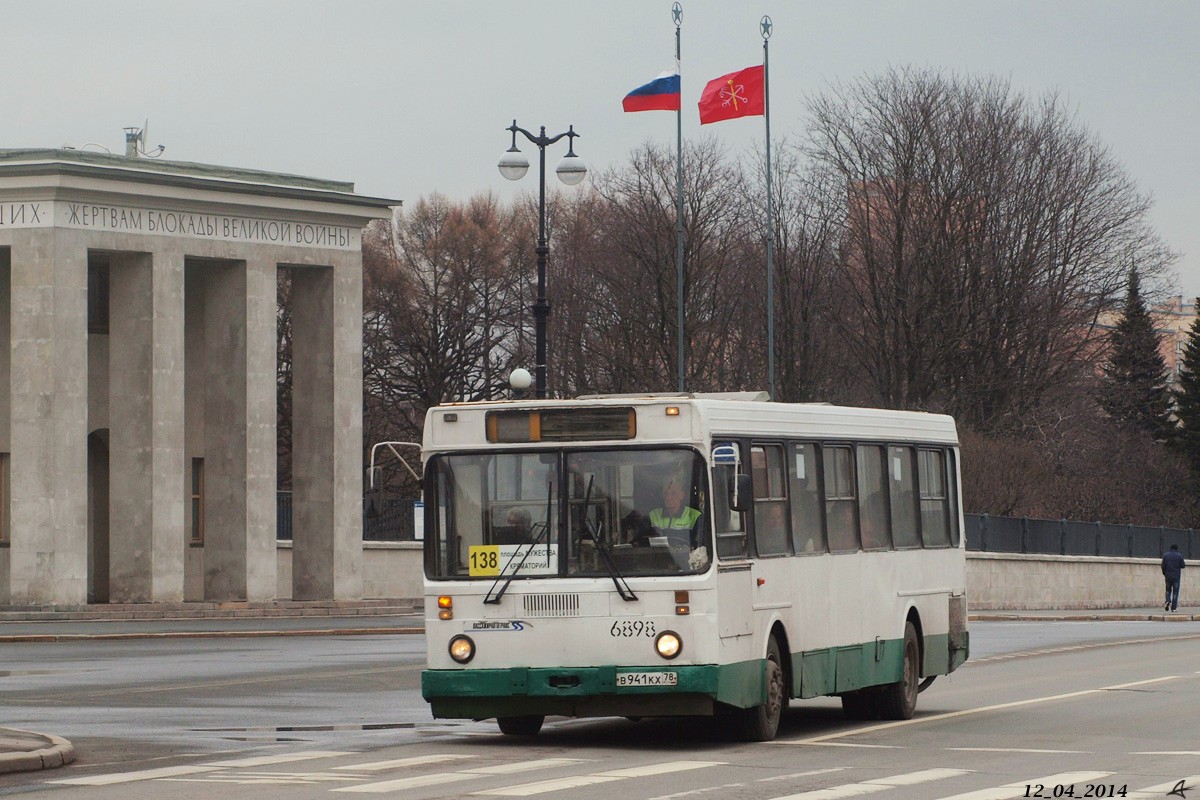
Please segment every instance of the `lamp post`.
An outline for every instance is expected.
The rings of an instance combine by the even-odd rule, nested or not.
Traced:
[[[560,180],[567,185],[577,185],[584,179],[587,170],[583,160],[573,153],[573,139],[578,136],[570,125],[567,132],[548,137],[544,125],[537,136],[522,128],[518,127],[515,120],[508,129],[512,134],[512,144],[499,161],[498,167],[502,175],[509,180],[520,180],[529,169],[529,160],[517,149],[516,141],[517,133],[521,133],[530,142],[539,147],[539,232],[536,250],[538,283],[536,300],[534,304],[536,361],[535,368],[535,398],[544,399],[547,393],[546,367],[547,355],[546,334],[550,305],[546,297],[546,264],[548,252],[545,230],[545,148],[563,138],[568,138],[568,153],[555,169]]]

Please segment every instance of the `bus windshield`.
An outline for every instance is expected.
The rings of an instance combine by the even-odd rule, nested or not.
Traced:
[[[427,538],[427,572],[431,578],[481,578],[514,577],[668,575],[704,572],[710,565],[712,551],[705,464],[699,454],[687,448],[568,451],[554,450],[434,456],[430,466],[433,478],[433,532]]]

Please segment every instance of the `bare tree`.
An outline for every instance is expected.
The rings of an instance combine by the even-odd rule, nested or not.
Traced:
[[[508,217],[492,196],[480,196],[460,205],[436,196],[418,201],[411,212],[399,218],[396,227],[382,223],[369,229],[364,237],[364,365],[365,421],[368,443],[387,438],[419,441],[426,409],[447,401],[489,399],[503,390],[518,339],[519,313],[519,278],[510,271]]]
[[[1055,384],[1095,355],[1094,320],[1121,288],[1123,269],[1134,253],[1150,274],[1161,274],[1170,256],[1145,222],[1149,205],[1110,153],[1065,110],[1056,96],[1030,102],[998,78],[964,79],[933,72],[904,69],[864,79],[814,101],[811,153],[817,165],[840,181],[825,184],[843,197],[845,220],[843,293],[852,307],[841,329],[853,352],[856,370],[870,385],[876,402],[893,407],[945,409],[979,430],[1019,429],[1023,418]]]
[[[830,178],[829,173],[810,170],[801,150],[785,140],[775,144],[771,180],[773,216],[772,225],[774,274],[776,399],[784,402],[829,400],[833,391],[831,362],[837,341],[827,333],[835,321],[835,297],[842,232],[842,204],[829,202],[834,193],[819,183]],[[762,152],[745,169],[756,178],[743,184],[748,194],[743,203],[751,210],[752,234],[744,238],[751,302],[748,309],[764,343],[767,329],[765,159]],[[760,371],[757,386],[768,386],[765,347],[753,347],[752,359]]]
[[[595,181],[597,197],[585,200],[588,217],[575,216],[572,231],[558,243],[559,258],[568,258],[577,278],[588,272],[587,293],[575,292],[573,305],[558,318],[565,324],[572,314],[571,330],[586,333],[574,357],[580,362],[564,371],[588,381],[575,389],[617,391],[673,390],[677,382],[677,301],[675,207],[675,156],[669,149],[647,144],[633,153],[628,164],[600,175]],[[685,147],[684,296],[687,360],[686,386],[690,389],[739,388],[752,378],[747,366],[746,330],[747,273],[741,261],[748,232],[741,173],[713,140]]]

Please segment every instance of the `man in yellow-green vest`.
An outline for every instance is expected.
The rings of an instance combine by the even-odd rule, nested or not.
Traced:
[[[700,511],[684,504],[687,489],[683,480],[676,476],[667,479],[663,487],[663,506],[652,510],[649,515],[650,523],[660,535],[665,535],[676,543],[694,548],[698,545]]]

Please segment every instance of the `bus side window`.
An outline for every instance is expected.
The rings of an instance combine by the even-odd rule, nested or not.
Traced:
[[[958,503],[959,493],[957,479],[956,459],[957,455],[955,450],[948,450],[947,455],[947,479],[949,506],[949,517],[951,544],[954,547],[958,547],[960,543],[959,510]]]
[[[950,544],[949,499],[947,495],[945,458],[942,450],[922,449],[918,451],[919,474],[918,479],[921,501],[921,527],[923,543],[927,547],[944,547]]]
[[[859,548],[857,509],[855,490],[855,473],[853,461],[853,452],[849,446],[823,446],[822,451],[824,465],[826,518],[828,527],[829,552],[838,553],[856,552]]]
[[[757,556],[787,555],[789,551],[787,503],[783,448],[778,445],[754,445],[751,449],[751,460],[754,502],[755,540]]]
[[[714,442],[712,454],[712,483],[714,522],[717,554],[724,558],[735,558],[746,557],[747,547],[745,513],[731,509],[736,486],[740,462],[740,445],[735,442]]]
[[[793,545],[795,554],[824,553],[826,549],[824,510],[822,502],[821,473],[818,448],[813,443],[793,444],[790,475],[791,479],[792,523]]]
[[[891,548],[892,540],[888,510],[888,502],[884,480],[884,448],[877,445],[858,445],[857,450],[857,464],[860,524],[863,550],[885,550]]]
[[[919,547],[920,543],[918,530],[919,522],[916,489],[915,449],[910,446],[891,446],[889,450],[888,478],[892,530],[894,545],[897,549]]]

